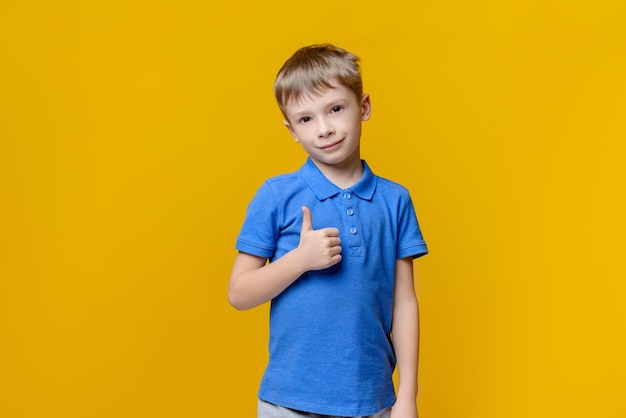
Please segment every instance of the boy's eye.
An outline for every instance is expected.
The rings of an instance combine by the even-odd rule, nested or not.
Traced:
[[[299,119],[300,123],[306,123],[311,121],[311,117],[306,116]]]
[[[332,107],[331,112],[331,113],[335,113],[340,112],[343,108],[343,106],[340,106],[339,105]]]

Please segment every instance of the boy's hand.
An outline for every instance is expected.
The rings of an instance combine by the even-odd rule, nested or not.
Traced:
[[[418,418],[418,414],[416,406],[415,401],[411,402],[403,402],[400,398],[392,408],[390,418]]]
[[[340,244],[339,232],[337,228],[325,228],[314,230],[312,226],[312,216],[308,207],[302,206],[303,218],[299,244],[297,249],[303,264],[305,271],[325,269],[339,263],[342,258],[340,254],[342,250]]]

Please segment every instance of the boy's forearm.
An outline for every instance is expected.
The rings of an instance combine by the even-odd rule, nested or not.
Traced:
[[[413,303],[405,301],[394,310],[394,317],[393,338],[395,352],[396,352],[399,376],[398,399],[411,402],[415,402],[418,390],[417,383],[419,339],[419,317],[417,299]]]
[[[258,306],[272,299],[278,295],[302,275],[305,271],[298,257],[296,249],[270,264],[265,264],[265,260],[245,254],[239,254],[235,262],[229,285],[229,301],[236,309],[245,310]]]
[[[419,312],[417,298],[415,293],[413,275],[412,259],[403,259],[397,261],[396,276],[396,286],[394,296],[393,319],[392,329],[393,343],[397,358],[399,378],[398,397],[398,402],[407,403],[415,406],[418,388],[417,383],[419,340]]]

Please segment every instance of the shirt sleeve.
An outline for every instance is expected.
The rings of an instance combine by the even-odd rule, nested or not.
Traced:
[[[261,257],[269,258],[273,255],[276,248],[276,242],[278,235],[278,208],[276,196],[271,187],[266,181],[258,190],[252,201],[248,205],[245,219],[236,242],[236,249],[242,252]]]
[[[397,259],[409,257],[418,258],[428,253],[427,247],[422,235],[412,201],[408,194],[406,198],[402,200],[398,221],[399,226],[398,234]]]

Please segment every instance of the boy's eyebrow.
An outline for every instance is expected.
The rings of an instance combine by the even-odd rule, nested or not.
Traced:
[[[349,101],[349,100],[344,97],[341,97],[337,98],[333,98],[332,100],[328,100],[325,104],[320,107],[324,108],[330,108],[338,104],[344,105],[350,102]],[[309,107],[302,109],[295,112],[290,115],[293,117],[302,116],[306,114],[313,113],[313,111],[308,108]]]
[[[298,109],[300,110],[289,112],[286,108],[287,112],[287,114],[293,116],[291,117],[301,116],[312,112],[307,108],[303,109]]]

